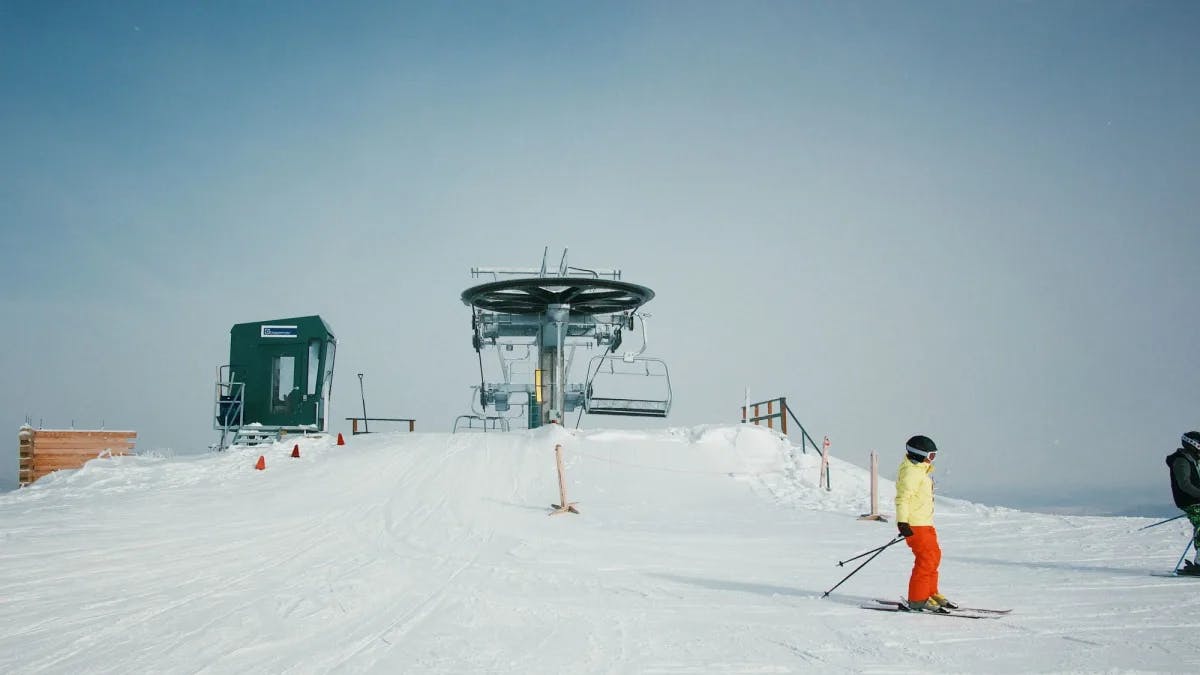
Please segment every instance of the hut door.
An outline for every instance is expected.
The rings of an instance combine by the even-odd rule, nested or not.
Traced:
[[[297,357],[291,353],[276,353],[272,359],[272,366],[270,396],[270,407],[272,416],[282,415],[290,417],[288,421],[282,423],[287,424],[291,423],[290,418],[297,412],[301,396],[300,383],[297,378]]]

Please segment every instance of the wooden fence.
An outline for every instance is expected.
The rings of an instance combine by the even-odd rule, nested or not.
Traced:
[[[810,445],[819,451],[819,447],[796,417],[793,411],[788,405],[786,397],[776,398],[749,404],[750,410],[745,406],[741,406],[741,419],[743,423],[752,423],[759,426],[762,421],[766,421],[768,427],[774,429],[774,419],[780,420],[780,430],[783,435],[788,435],[787,418],[791,417],[794,423],[800,428],[803,453],[807,453],[807,447]],[[766,414],[761,413],[763,406],[766,410]]]
[[[18,433],[19,447],[19,468],[18,481],[21,486],[27,485],[48,474],[61,469],[77,469],[90,460],[103,455],[115,456],[132,454],[136,431],[81,430],[56,430],[34,429],[24,425]]]

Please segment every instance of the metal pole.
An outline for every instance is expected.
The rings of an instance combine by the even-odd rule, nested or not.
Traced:
[[[363,433],[369,433],[369,427],[367,421],[367,414],[365,404],[365,394],[363,388],[363,381],[364,373],[358,373],[357,375],[360,382],[360,395],[362,399],[363,421],[364,429]]]
[[[1148,529],[1176,520],[1185,516],[1187,514],[1180,514],[1180,515],[1148,525],[1138,529],[1137,531]]]
[[[1186,546],[1177,563],[1173,571],[1174,573],[1178,573],[1179,568],[1183,563],[1189,550],[1190,550],[1194,543],[1194,535],[1193,538],[1189,539],[1188,545]]]
[[[867,551],[843,561],[837,562],[838,567],[843,566],[847,563],[878,551],[896,542],[896,539],[887,544]]]
[[[896,539],[881,547],[870,557],[856,568],[849,574],[822,595],[822,598],[827,597],[834,590],[841,585],[858,571],[890,546],[902,540],[904,538],[899,536]]]
[[[556,355],[555,404],[557,415],[556,422],[563,426],[565,418],[565,390],[566,380],[564,347],[565,349],[565,340],[563,334],[563,322],[556,322]]]

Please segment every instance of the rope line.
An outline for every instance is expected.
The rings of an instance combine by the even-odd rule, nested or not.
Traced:
[[[730,471],[716,471],[677,469],[665,467],[659,467],[628,462],[607,458],[576,450],[571,450],[573,454],[612,464],[617,464],[636,468],[674,473],[708,475],[739,476],[760,477],[760,476],[778,472],[767,472],[757,473]]]

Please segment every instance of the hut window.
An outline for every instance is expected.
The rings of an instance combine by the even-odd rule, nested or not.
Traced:
[[[317,385],[320,365],[319,361],[320,351],[320,341],[316,339],[309,340],[308,349],[307,382],[307,394],[312,395],[317,392]]]
[[[275,357],[273,372],[273,399],[280,402],[286,401],[294,386],[295,374],[295,357],[290,355]]]

